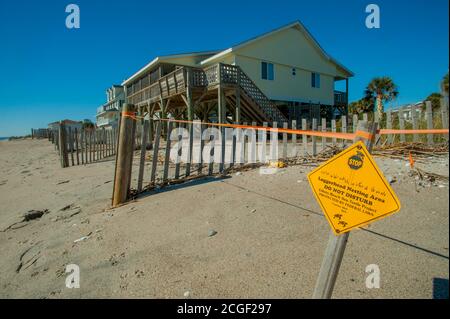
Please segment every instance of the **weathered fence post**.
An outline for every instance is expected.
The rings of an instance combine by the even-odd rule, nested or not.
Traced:
[[[399,129],[404,131],[405,127],[404,111],[402,106],[398,111],[399,123]],[[400,140],[402,143],[406,142],[406,135],[404,134],[400,134]]]
[[[429,130],[433,129],[433,123],[432,106],[431,101],[426,101],[426,111],[427,129]],[[432,145],[434,141],[433,134],[427,134],[427,143],[430,145]]]
[[[306,157],[307,151],[307,138],[308,138],[306,134],[304,134],[302,135],[303,151],[303,155],[305,155]],[[302,130],[305,131],[307,130],[307,121],[304,117],[302,120]]]
[[[417,130],[418,128],[417,114],[416,105],[411,105],[410,107],[413,130]],[[413,134],[413,142],[418,142],[419,140],[419,135],[417,134]]]
[[[74,157],[73,150],[74,152],[73,141],[73,133],[71,127],[68,127],[68,137],[69,147],[68,151],[70,152],[71,162],[72,166],[74,166]]]
[[[390,130],[391,128],[392,130],[392,112],[390,108],[386,113],[386,128]],[[387,141],[388,144],[392,144],[393,142],[393,136],[392,134],[388,134]]]
[[[441,109],[442,121],[442,129],[448,129],[449,127],[449,122],[448,124],[449,119],[448,114],[448,108],[449,104],[448,97],[445,97],[440,100]],[[444,136],[447,142],[449,140],[449,136],[450,135],[446,134]]]
[[[124,104],[123,108],[118,140],[118,150],[116,158],[115,172],[112,205],[114,207],[123,203],[128,199],[129,187],[131,179],[131,172],[134,147],[133,139],[134,119],[129,116],[135,112],[135,106],[131,104]]]
[[[322,132],[327,132],[327,122],[326,118],[322,118]],[[326,137],[322,137],[322,149],[323,151],[326,147],[327,139]]]
[[[358,127],[358,121],[359,119],[357,114],[353,114],[352,124],[353,128],[353,133],[355,133]]]
[[[288,134],[285,132],[283,132],[282,137],[283,148],[282,149],[282,159],[287,159],[288,157],[287,146],[288,148],[287,142],[288,138]],[[283,122],[283,129],[288,129],[288,124],[287,122]]]
[[[331,298],[334,287],[338,274],[350,233],[348,232],[338,236],[333,233],[330,234],[324,257],[316,283],[313,295],[313,299],[327,299]],[[359,121],[358,131],[365,131],[371,133],[372,138],[366,141],[366,145],[369,153],[371,153],[375,137],[375,134],[378,128],[378,123],[369,124],[367,121]],[[355,142],[362,139],[360,137],[356,137]]]
[[[291,139],[291,143],[293,147],[291,153],[293,157],[297,157],[297,134],[292,134]],[[297,122],[296,120],[292,120],[292,128],[293,130],[297,130]]]
[[[341,132],[343,133],[347,133],[347,118],[344,114],[341,118]],[[342,144],[345,148],[346,141],[344,138],[342,141]]]
[[[156,124],[156,132],[154,135],[155,140],[153,146],[153,154],[151,172],[151,176],[150,181],[152,185],[154,185],[156,180],[156,171],[158,160],[159,149],[161,133],[162,124],[159,120]]]
[[[316,156],[317,154],[317,149],[316,136],[313,135],[312,138],[312,156]],[[312,121],[312,131],[317,131],[317,118],[313,118]]]
[[[145,162],[145,158],[147,142],[149,126],[149,120],[144,120],[144,123],[142,127],[143,133],[142,131],[141,140],[141,147],[140,160],[138,178],[138,183],[137,190],[139,194],[142,190],[143,178],[144,174]]]
[[[67,134],[65,126],[63,122],[61,121],[59,125],[59,149],[60,155],[61,167],[64,168],[69,166],[69,162],[67,150]]]
[[[331,120],[331,125],[332,133],[336,133],[336,120],[334,119]],[[334,137],[333,136],[332,141],[333,146],[336,145],[336,137]]]

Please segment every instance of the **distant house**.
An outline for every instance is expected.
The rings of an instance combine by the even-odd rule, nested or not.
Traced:
[[[107,89],[106,93],[107,97],[107,102],[101,106],[97,108],[96,121],[97,128],[98,127],[112,128],[118,126],[119,116],[125,99],[124,90],[123,86],[117,85],[113,85],[112,87]]]
[[[60,122],[64,122],[63,123],[67,129],[75,130],[75,128],[78,130],[80,130],[83,126],[82,122],[78,121],[68,120],[70,119],[64,119],[66,120],[50,123],[48,124],[48,128],[52,130],[58,130]]]
[[[172,55],[157,57],[144,67],[122,83],[126,90],[126,101],[137,106],[141,113],[157,114],[165,118],[169,114],[179,118],[209,120],[216,118],[220,122],[265,122],[295,120],[299,121],[303,118],[318,118],[325,113],[330,117],[338,110],[342,113],[347,112],[349,79],[354,76],[352,72],[328,54],[301,23],[297,21],[224,50]],[[334,90],[338,81],[345,81],[345,93]]]
[[[412,117],[413,111],[414,109],[416,113],[416,118],[420,118],[421,117],[423,112],[422,107],[424,103],[425,102],[416,102],[418,103],[399,106],[393,109],[392,110],[392,114],[397,116],[398,115],[400,110],[405,121],[410,122],[412,121]]]

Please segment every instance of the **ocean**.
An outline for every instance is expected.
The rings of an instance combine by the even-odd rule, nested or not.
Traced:
[[[0,141],[4,140],[8,140],[10,138],[8,137],[0,137]]]

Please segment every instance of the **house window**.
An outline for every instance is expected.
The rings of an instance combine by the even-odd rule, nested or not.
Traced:
[[[261,71],[262,79],[269,80],[274,80],[274,65],[271,63],[266,62],[262,62],[261,65]]]
[[[311,73],[311,86],[314,88],[320,88],[320,74],[316,73]]]

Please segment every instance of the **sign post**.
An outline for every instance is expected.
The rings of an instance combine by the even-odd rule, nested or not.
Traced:
[[[399,201],[370,155],[378,127],[378,123],[370,123],[361,120],[358,124],[358,136],[355,140],[356,143],[311,172],[308,176],[313,192],[319,203],[332,229],[313,295],[313,299],[326,299],[331,298],[332,294],[351,229],[357,228],[379,219],[383,218],[398,211],[400,207]],[[365,135],[366,143],[361,142]]]

